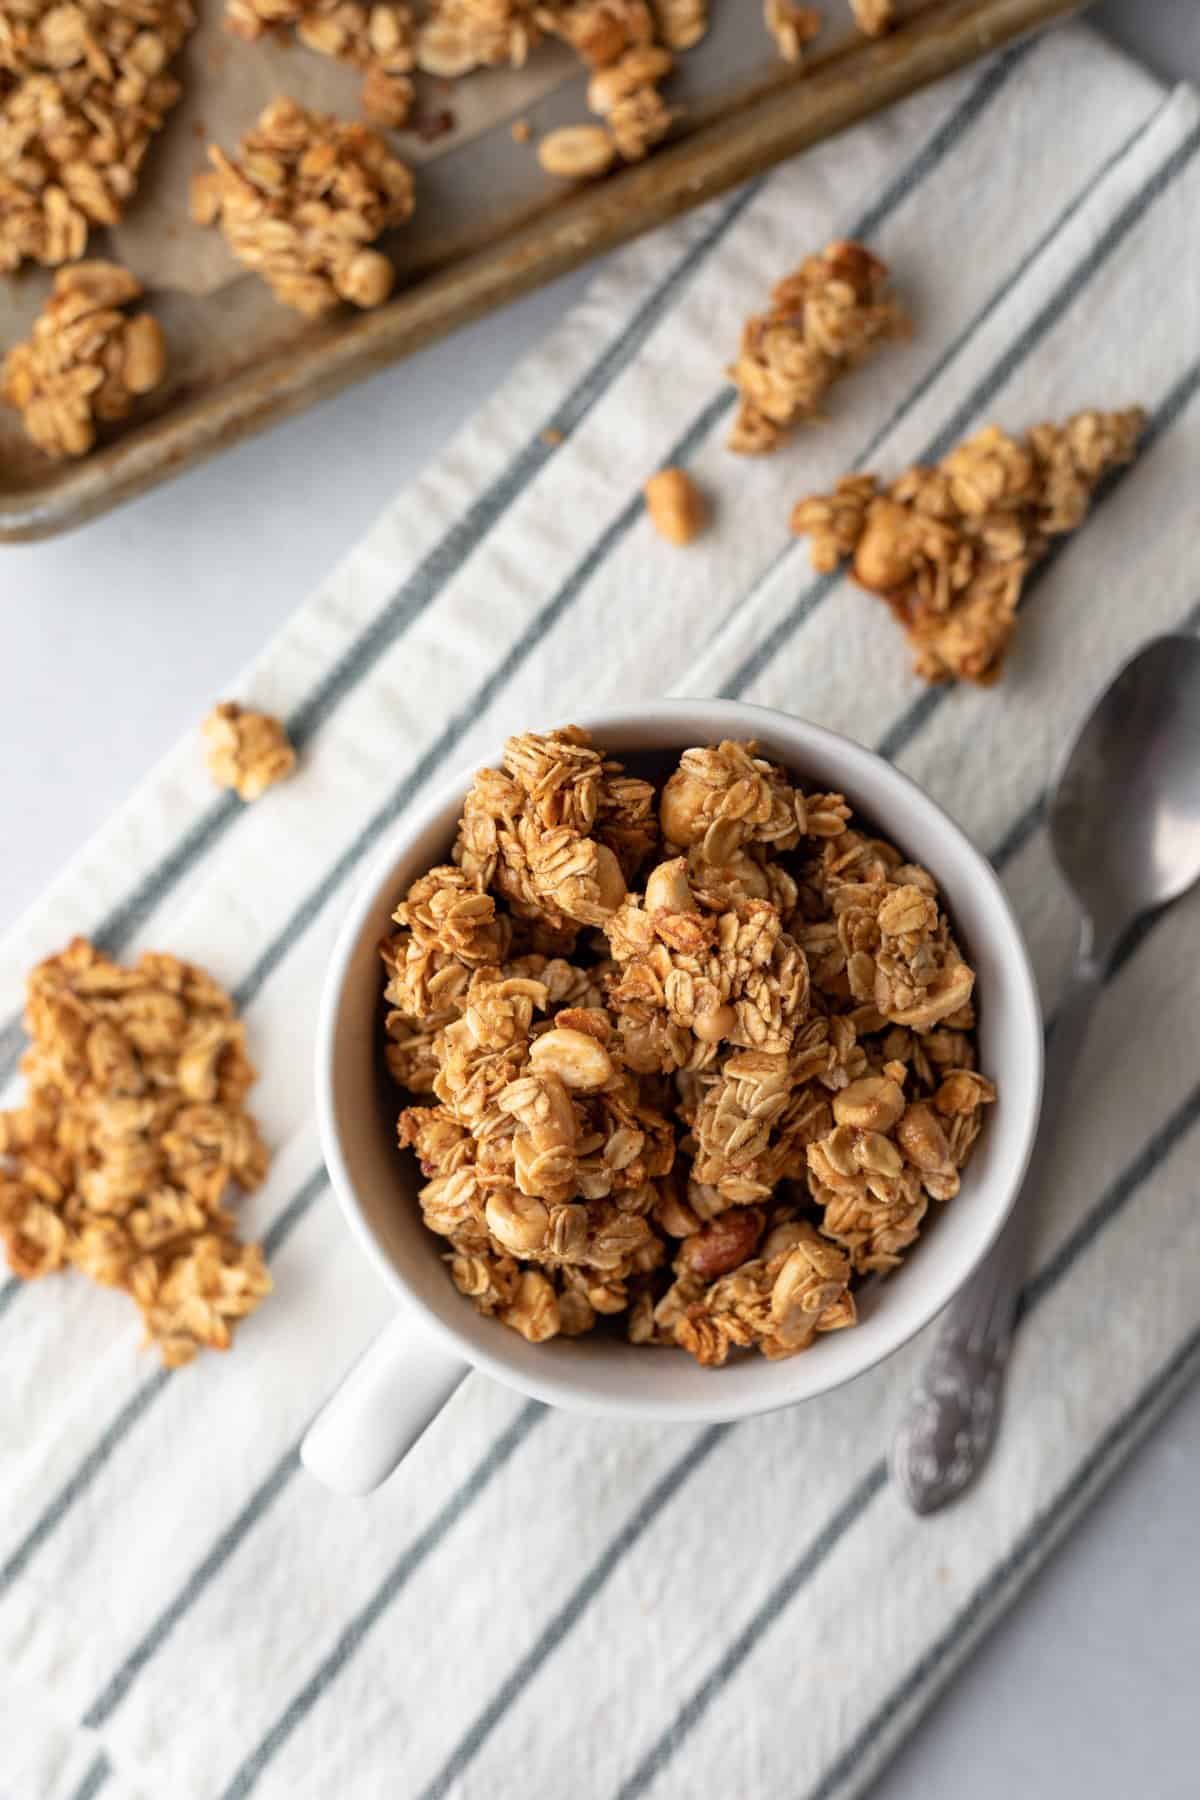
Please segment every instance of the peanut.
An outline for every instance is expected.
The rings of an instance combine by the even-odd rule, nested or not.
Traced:
[[[896,502],[881,498],[873,502],[868,512],[865,529],[855,551],[854,574],[859,584],[870,591],[883,594],[900,588],[911,579],[914,568],[915,550],[908,512]]]
[[[575,1029],[556,1027],[535,1040],[530,1052],[531,1065],[539,1075],[553,1074],[558,1077],[566,1088],[578,1091],[594,1091],[603,1087],[613,1076],[613,1063],[607,1051],[593,1036]]]
[[[390,294],[394,279],[394,269],[383,253],[367,249],[358,252],[344,269],[335,276],[336,288],[342,297],[361,307],[368,308],[380,305]]]
[[[598,903],[606,913],[615,912],[625,899],[627,891],[624,876],[617,858],[608,845],[596,844],[596,878],[599,891]]]
[[[162,380],[166,370],[166,344],[161,328],[156,320],[149,314],[141,314],[129,321],[124,334],[124,352],[122,379],[130,394],[143,395],[153,390]]]
[[[609,170],[616,158],[616,148],[607,130],[601,126],[584,125],[564,128],[549,133],[538,146],[537,155],[543,169],[549,174],[570,179],[588,179],[601,176]]]
[[[647,881],[645,893],[645,910],[651,913],[662,911],[674,914],[694,912],[698,910],[688,879],[685,858],[679,857],[660,865],[652,871]]]
[[[540,1199],[519,1193],[514,1190],[501,1188],[490,1194],[486,1204],[485,1215],[488,1231],[502,1248],[518,1257],[545,1246],[549,1222],[549,1211]]]
[[[726,1004],[716,1008],[710,1012],[696,1014],[692,1022],[692,1032],[700,1042],[712,1044],[717,1043],[729,1037],[737,1022],[737,1016],[733,1006]]]
[[[678,546],[683,546],[693,541],[704,529],[708,513],[703,496],[690,476],[681,468],[671,467],[659,472],[646,481],[643,491],[648,514],[655,528],[664,539]]]
[[[904,1111],[904,1096],[896,1082],[886,1077],[868,1076],[852,1082],[833,1097],[832,1107],[836,1124],[887,1133],[896,1123]]]

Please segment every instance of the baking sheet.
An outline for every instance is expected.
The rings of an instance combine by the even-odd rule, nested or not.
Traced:
[[[266,102],[280,91],[344,117],[356,118],[360,75],[285,38],[245,44],[222,29],[223,0],[200,0],[201,19],[180,60],[186,91],[147,159],[141,190],[119,228],[92,236],[88,254],[116,254],[142,277],[171,346],[168,379],[112,442],[76,464],[52,465],[25,438],[16,415],[0,408],[0,538],[34,538],[79,522],[621,241],[683,210],[1041,22],[1075,9],[1075,0],[903,0],[901,28],[882,40],[866,41],[854,31],[847,0],[830,0],[823,33],[801,69],[782,63],[762,24],[760,0],[710,0],[713,24],[705,41],[681,58],[666,93],[683,114],[676,142],[600,183],[574,189],[545,175],[536,161],[536,138],[550,128],[586,118],[585,75],[571,53],[555,43],[540,47],[525,70],[483,70],[446,90],[424,81],[422,102],[451,110],[455,128],[428,144],[411,131],[388,134],[417,174],[417,210],[413,222],[382,240],[398,265],[397,292],[384,308],[313,323],[279,306],[262,283],[235,265],[219,233],[190,223],[187,184],[213,138],[229,150]],[[0,344],[24,336],[49,287],[50,272],[32,270],[5,282],[0,297]],[[514,143],[510,127],[517,117],[531,122],[534,142]]]

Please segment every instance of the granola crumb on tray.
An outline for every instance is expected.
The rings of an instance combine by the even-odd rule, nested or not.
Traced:
[[[345,300],[365,309],[381,305],[391,292],[395,273],[386,255],[370,247],[383,232],[408,220],[414,209],[414,183],[410,171],[390,150],[384,138],[370,127],[307,111],[290,98],[273,101],[242,139],[237,157],[229,158],[217,145],[209,145],[210,168],[192,181],[192,216],[198,224],[219,224],[236,258],[266,281],[279,301],[310,317],[321,317]]]
[[[24,0],[0,11],[0,270],[16,271],[26,259],[53,267],[82,257],[92,228],[118,224],[135,193],[146,152],[182,91],[168,67],[196,21],[188,0]]]
[[[0,398],[20,412],[27,435],[47,455],[57,459],[82,456],[93,448],[99,429],[128,417],[139,398],[158,388],[166,373],[167,353],[163,331],[150,313],[125,311],[143,294],[141,284],[130,271],[115,263],[95,260],[74,263],[57,271],[51,294],[33,325],[29,339],[11,348],[0,372]]]

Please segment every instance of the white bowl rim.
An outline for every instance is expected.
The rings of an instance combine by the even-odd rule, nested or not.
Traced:
[[[322,991],[315,1042],[315,1090],[319,1142],[330,1181],[350,1231],[403,1308],[444,1351],[532,1399],[587,1415],[670,1423],[718,1423],[768,1413],[836,1389],[883,1362],[913,1338],[940,1313],[983,1260],[1005,1224],[1025,1176],[1034,1143],[1042,1096],[1044,1032],[1041,1007],[1025,941],[1011,904],[992,865],[955,820],[911,777],[853,739],[778,709],[741,702],[683,697],[631,703],[621,709],[575,716],[603,747],[606,732],[625,734],[639,723],[654,729],[702,712],[712,725],[706,741],[765,737],[783,730],[840,759],[865,785],[893,784],[955,844],[992,901],[999,923],[1007,976],[1030,1063],[1029,1100],[1005,1182],[1007,1195],[952,1282],[941,1285],[890,1330],[881,1330],[852,1368],[823,1373],[821,1355],[811,1353],[763,1367],[796,1371],[795,1393],[722,1395],[723,1370],[705,1371],[713,1392],[683,1401],[656,1398],[652,1386],[623,1397],[583,1392],[549,1373],[519,1371],[487,1344],[469,1341],[434,1311],[409,1284],[375,1234],[356,1195],[340,1139],[331,1078],[339,1008],[347,972],[367,922],[386,886],[395,892],[395,873],[407,850],[453,801],[461,801],[479,767],[500,765],[500,747],[484,752],[433,785],[424,800],[387,831],[351,899],[336,937]],[[858,1339],[858,1328],[827,1341]],[[805,783],[805,771],[798,766],[790,772]],[[463,1299],[464,1313],[477,1317]]]

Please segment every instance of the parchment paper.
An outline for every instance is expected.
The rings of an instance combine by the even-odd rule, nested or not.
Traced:
[[[137,203],[111,235],[116,254],[158,287],[210,294],[239,272],[219,231],[194,226],[188,218],[188,190],[192,173],[204,164],[205,144],[215,141],[230,153],[266,104],[285,93],[306,106],[351,119],[360,119],[361,73],[299,44],[289,30],[248,43],[231,35],[223,26],[224,0],[199,0],[199,22],[178,62],[185,91],[148,159]],[[541,45],[524,70],[488,69],[455,83],[452,90],[427,78],[418,78],[417,116],[445,110],[453,116],[455,128],[427,143],[413,129],[387,134],[402,159],[417,167],[440,159],[502,121],[506,123],[578,73],[578,62],[562,45]]]

